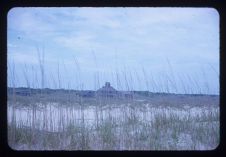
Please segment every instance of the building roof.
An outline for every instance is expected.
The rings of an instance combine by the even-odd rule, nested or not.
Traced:
[[[105,84],[106,85],[101,88],[96,91],[98,92],[117,92],[117,90],[113,88],[110,84],[110,82],[106,82]]]

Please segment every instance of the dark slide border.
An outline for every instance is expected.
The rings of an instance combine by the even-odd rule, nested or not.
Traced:
[[[108,155],[117,156],[148,156],[152,155],[159,156],[193,156],[206,156],[204,157],[213,156],[222,156],[225,151],[226,147],[225,142],[226,142],[225,133],[226,118],[225,97],[226,90],[224,81],[226,80],[225,74],[223,68],[226,62],[225,59],[225,27],[226,29],[225,22],[226,20],[223,5],[225,1],[223,0],[76,0],[72,1],[66,0],[55,0],[57,1],[49,0],[0,0],[0,27],[1,25],[0,34],[0,82],[0,124],[0,156],[68,156],[110,156]],[[219,12],[220,18],[220,143],[218,147],[214,150],[206,151],[15,151],[10,148],[7,143],[7,14],[9,10],[14,7],[208,7],[215,8]]]

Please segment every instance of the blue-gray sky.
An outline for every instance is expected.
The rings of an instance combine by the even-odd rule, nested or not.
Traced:
[[[120,90],[147,90],[155,92],[198,93],[219,94],[219,14],[215,9],[211,8],[12,8],[8,14],[8,26],[7,30],[8,36],[8,86],[28,86],[40,89],[41,85],[40,71],[38,57],[38,52],[44,52],[45,81],[44,86],[49,88],[96,89],[103,85],[108,80],[114,87]]]

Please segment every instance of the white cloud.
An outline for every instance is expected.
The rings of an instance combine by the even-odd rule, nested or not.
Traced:
[[[70,57],[76,56],[85,73],[91,73],[99,68],[101,72],[114,69],[113,67],[127,65],[132,69],[142,65],[153,71],[160,71],[164,69],[167,56],[171,61],[177,72],[190,67],[196,67],[198,62],[201,64],[210,63],[217,67],[219,55],[219,27],[219,18],[215,9],[191,8],[109,8],[18,8],[10,11],[8,18],[9,26],[9,36],[8,47],[10,51],[9,56],[19,63],[37,64],[37,58],[35,54],[35,50],[34,46],[38,43],[44,43],[47,48],[46,63],[53,68],[59,60],[60,62],[64,61],[68,67],[73,67],[74,61]],[[99,67],[95,67],[93,52],[95,52]],[[14,40],[17,35],[22,36],[22,40]],[[116,52],[118,55],[117,66],[115,59]]]
[[[12,53],[9,55],[8,56],[8,60],[11,61],[11,60],[15,62],[17,64],[29,64],[33,65],[34,64],[38,64],[38,62],[37,57],[36,57],[33,55],[29,53],[23,52],[25,53]]]
[[[13,48],[17,48],[19,46],[15,45],[17,44],[7,43],[7,47]]]
[[[100,43],[96,42],[95,41],[95,36],[90,35],[92,34],[79,33],[80,35],[75,36],[71,35],[67,36],[61,36],[54,39],[56,42],[67,48],[71,48],[73,50],[84,50],[82,51],[89,49],[89,51],[91,47],[93,47],[97,49],[102,47]]]
[[[31,8],[13,8],[8,14],[8,28],[14,30],[30,33],[39,33],[43,31],[51,31],[52,29],[51,24],[44,22],[43,19],[45,17],[41,17],[38,15],[36,15],[36,11]]]

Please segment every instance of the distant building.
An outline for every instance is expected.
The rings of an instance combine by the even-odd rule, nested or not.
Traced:
[[[96,91],[96,96],[107,97],[111,97],[111,98],[119,96],[118,95],[118,94],[117,90],[113,88],[110,84],[110,82],[106,82],[105,84],[106,85]]]
[[[106,85],[96,91],[96,96],[99,97],[114,98],[119,98],[132,99],[133,97],[133,93],[128,91],[118,91],[111,86],[110,83],[111,82],[107,82],[104,84]]]

